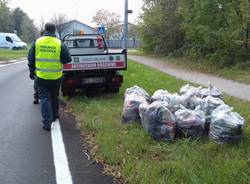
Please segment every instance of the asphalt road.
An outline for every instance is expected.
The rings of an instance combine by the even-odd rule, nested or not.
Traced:
[[[55,170],[56,167],[54,163],[52,144],[51,133],[43,130],[41,120],[40,109],[39,105],[32,105],[33,82],[28,77],[27,62],[21,62],[21,63],[0,67],[0,146],[0,184],[54,184],[65,183],[62,181],[56,181]],[[109,176],[102,174],[101,167],[90,159],[84,154],[85,146],[80,137],[80,131],[77,127],[73,117],[69,114],[65,113],[61,113],[60,120],[61,129],[67,157],[69,164],[69,168],[72,178],[74,184],[109,184],[113,183],[113,179]]]
[[[186,81],[192,82],[203,86],[208,86],[208,82],[210,81],[212,85],[213,85],[223,92],[231,96],[239,98],[245,100],[250,101],[250,85],[245,84],[230,80],[197,72],[195,72],[177,68],[170,64],[160,59],[151,58],[149,57],[139,56],[129,55],[128,58],[139,63],[149,66],[158,70],[176,77],[177,78],[182,79]]]

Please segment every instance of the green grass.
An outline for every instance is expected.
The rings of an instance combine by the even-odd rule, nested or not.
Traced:
[[[142,50],[138,49],[129,49],[128,52],[129,55],[137,55],[141,56],[145,55]]]
[[[152,55],[148,55],[144,54],[141,50],[134,50],[127,52],[132,55],[145,56],[156,58],[159,58],[171,64],[176,67],[182,68],[188,70],[194,71],[198,71],[204,73],[215,75],[221,77],[222,77],[240,82],[248,84],[250,84],[250,69],[249,67],[237,66],[229,68],[225,68],[221,69],[211,61],[197,61],[195,62],[189,59],[181,57],[181,58],[168,57]]]
[[[0,49],[0,61],[7,61],[11,60],[18,59],[25,57],[27,57],[28,51],[29,50],[21,50],[15,51],[7,49]]]
[[[156,90],[162,88],[169,90],[171,92],[177,92],[182,85],[186,82],[136,63],[129,61],[128,70],[124,72],[124,84],[119,94],[113,95],[103,95],[92,98],[78,96],[73,98],[68,101],[81,124],[82,131],[85,136],[87,141],[92,145],[96,159],[103,163],[108,163],[110,166],[109,172],[118,174],[121,173],[128,183],[135,184],[233,184],[237,183],[244,184],[249,184],[250,178],[250,126],[246,125],[243,139],[239,144],[221,145],[215,144],[206,137],[200,140],[188,139],[178,139],[173,143],[164,143],[153,140],[144,130],[139,124],[129,125],[120,123],[125,89],[134,85],[139,85],[152,94]],[[250,103],[226,96],[225,101],[232,106],[245,118],[248,123],[250,122]]]

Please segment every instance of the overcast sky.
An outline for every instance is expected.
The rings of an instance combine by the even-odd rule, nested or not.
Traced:
[[[42,18],[46,21],[50,20],[54,14],[64,13],[69,19],[76,19],[81,21],[92,26],[96,26],[91,22],[92,18],[99,9],[107,9],[112,12],[115,12],[121,15],[123,20],[124,14],[124,0],[38,0],[40,1],[32,0],[10,0],[9,6],[12,8],[20,7],[21,9],[29,15],[29,17],[35,21],[36,25],[38,25]],[[140,14],[142,5],[143,5],[142,0],[129,0],[129,9],[133,9],[133,14],[129,14],[129,21],[134,23],[139,14]]]

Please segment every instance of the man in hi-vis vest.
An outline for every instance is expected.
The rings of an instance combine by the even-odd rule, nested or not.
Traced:
[[[59,106],[58,99],[62,75],[62,64],[65,64],[71,62],[71,57],[69,53],[68,49],[66,45],[62,44],[60,40],[56,38],[55,32],[56,28],[54,23],[47,23],[45,26],[45,31],[44,35],[35,41],[32,45],[29,51],[28,59],[29,63],[28,64],[30,72],[30,77],[33,81],[36,74],[37,80],[37,84],[39,96],[41,107],[41,112],[43,119],[43,129],[49,131],[50,131],[52,122],[59,118],[58,110]]]

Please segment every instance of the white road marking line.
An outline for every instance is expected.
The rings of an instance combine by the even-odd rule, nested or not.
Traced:
[[[56,183],[59,184],[73,184],[72,177],[69,168],[69,166],[67,158],[64,144],[61,130],[59,120],[56,120],[56,121],[52,123],[51,131],[51,135],[53,151],[54,162],[56,177]]]
[[[0,65],[0,69],[2,67],[9,66],[21,63],[25,62],[27,60],[23,60],[21,61],[20,61],[13,63],[8,64]]]

